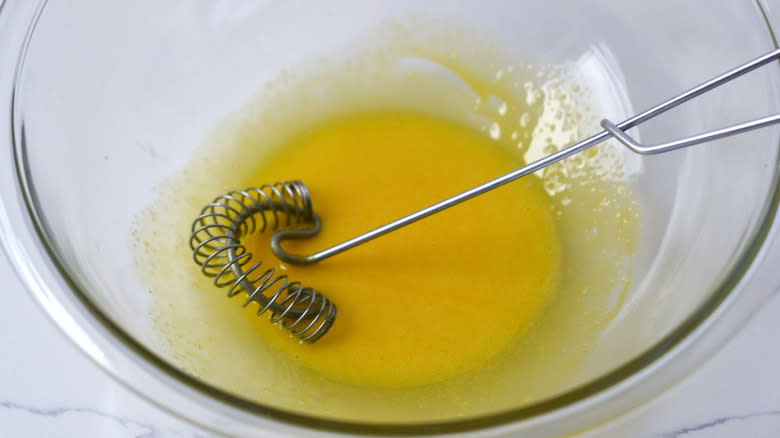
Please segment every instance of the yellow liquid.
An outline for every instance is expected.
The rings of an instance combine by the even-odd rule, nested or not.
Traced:
[[[150,292],[150,315],[160,336],[159,353],[191,375],[219,389],[262,404],[306,415],[365,422],[418,422],[491,414],[542,400],[582,383],[590,352],[626,294],[631,276],[631,260],[639,230],[639,213],[634,195],[624,180],[622,158],[605,144],[456,207],[313,266],[281,268],[268,249],[268,234],[245,241],[256,258],[325,294],[340,307],[334,329],[315,345],[303,345],[250,310],[241,310],[242,298],[230,299],[195,267],[188,243],[191,221],[211,199],[230,190],[281,180],[302,179],[311,191],[314,209],[323,218],[323,230],[316,239],[285,243],[291,251],[309,254],[502,174],[600,130],[598,116],[605,112],[576,71],[529,65],[471,30],[424,21],[410,27],[390,24],[343,50],[292,67],[264,85],[260,93],[218,125],[187,165],[160,186],[157,198],[139,215],[131,237],[137,259],[137,270]]]
[[[393,387],[428,384],[446,379],[487,362],[506,349],[538,319],[557,287],[561,256],[559,240],[547,193],[537,178],[526,178],[320,263],[307,266],[283,266],[269,250],[268,235],[253,236],[246,244],[256,259],[325,294],[338,306],[339,314],[331,331],[314,345],[296,343],[282,327],[271,327],[266,316],[257,319],[250,308],[258,331],[296,361],[335,380],[362,385]],[[287,250],[306,253],[329,246],[523,165],[520,159],[473,130],[432,116],[398,111],[342,117],[323,124],[288,142],[260,164],[253,185],[302,178],[310,190],[315,210],[323,222],[322,232],[311,241],[286,243]]]

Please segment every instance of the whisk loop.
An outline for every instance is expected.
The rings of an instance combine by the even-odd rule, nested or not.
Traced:
[[[257,231],[262,232],[269,228],[275,230],[281,227],[305,227],[305,237],[319,232],[319,219],[313,212],[308,191],[301,181],[291,181],[230,192],[217,198],[204,207],[192,224],[190,242],[194,260],[201,268],[202,273],[213,279],[216,287],[229,287],[227,297],[233,297],[243,292],[247,294],[243,307],[255,302],[259,305],[258,316],[271,310],[271,322],[278,323],[305,342],[314,342],[323,336],[331,327],[337,315],[337,307],[323,295],[297,281],[290,281],[286,274],[276,276],[273,268],[261,269],[261,261],[253,261],[252,256],[241,243],[242,239]]]

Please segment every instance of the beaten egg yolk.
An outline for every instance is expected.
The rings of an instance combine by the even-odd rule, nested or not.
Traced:
[[[508,350],[538,320],[555,294],[561,263],[560,244],[548,196],[538,178],[529,176],[312,266],[283,265],[269,250],[269,234],[249,236],[244,243],[255,259],[326,295],[338,306],[338,316],[330,332],[314,344],[301,344],[282,328],[268,323],[268,316],[256,317],[257,305],[247,306],[247,313],[260,335],[292,359],[332,380],[355,385],[395,388],[433,384],[470,371]],[[328,247],[512,170],[524,164],[520,158],[479,131],[433,116],[401,111],[390,111],[340,117],[313,127],[275,149],[256,169],[251,185],[300,179],[309,187],[314,209],[324,224],[319,235],[305,241],[286,241],[284,247],[291,253],[309,253]]]

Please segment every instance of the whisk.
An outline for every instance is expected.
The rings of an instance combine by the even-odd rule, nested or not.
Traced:
[[[214,279],[216,287],[229,287],[227,296],[232,297],[244,291],[247,295],[244,307],[255,301],[259,305],[258,316],[270,310],[272,322],[277,322],[305,342],[315,342],[327,332],[336,318],[337,310],[331,301],[311,288],[302,286],[300,282],[290,281],[286,275],[275,276],[274,268],[263,270],[259,261],[253,263],[252,256],[240,242],[242,238],[257,231],[263,232],[268,228],[277,229],[282,223],[287,226],[305,223],[310,231],[302,231],[302,235],[313,235],[319,231],[319,220],[312,210],[310,197],[304,184],[298,180],[233,191],[219,197],[204,207],[192,225],[190,243],[194,260],[201,268],[202,273]]]
[[[337,308],[328,298],[297,281],[291,282],[286,275],[275,276],[274,268],[263,270],[259,261],[251,264],[251,255],[240,242],[242,238],[256,231],[277,230],[270,239],[271,249],[279,259],[290,264],[311,264],[342,252],[482,194],[613,138],[638,154],[647,155],[659,154],[780,123],[780,114],[773,115],[676,140],[652,145],[641,144],[624,132],[689,100],[780,58],[779,48],[730,70],[622,122],[614,123],[606,119],[602,120],[603,131],[511,172],[341,243],[310,255],[291,254],[282,249],[281,242],[287,239],[300,239],[317,235],[322,224],[312,209],[312,203],[307,189],[301,181],[284,182],[228,192],[206,205],[192,224],[190,243],[194,259],[205,275],[213,278],[217,287],[229,287],[227,296],[232,297],[243,291],[248,295],[243,306],[255,302],[259,304],[258,316],[271,310],[271,321],[280,323],[303,342],[316,342],[331,328],[337,315]]]

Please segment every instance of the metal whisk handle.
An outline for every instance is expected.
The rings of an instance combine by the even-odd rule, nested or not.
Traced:
[[[280,245],[284,239],[308,237],[300,230],[285,230],[275,233],[271,241],[271,247],[274,253],[279,259],[292,264],[311,264],[340,253],[434,214],[499,187],[601,143],[613,137],[636,153],[647,155],[658,154],[702,143],[780,123],[780,114],[773,115],[709,132],[655,145],[641,145],[624,132],[685,102],[771,62],[780,58],[779,48],[732,69],[626,120],[616,124],[606,119],[602,120],[603,131],[511,172],[372,230],[326,249],[309,255],[297,255],[286,252]]]

